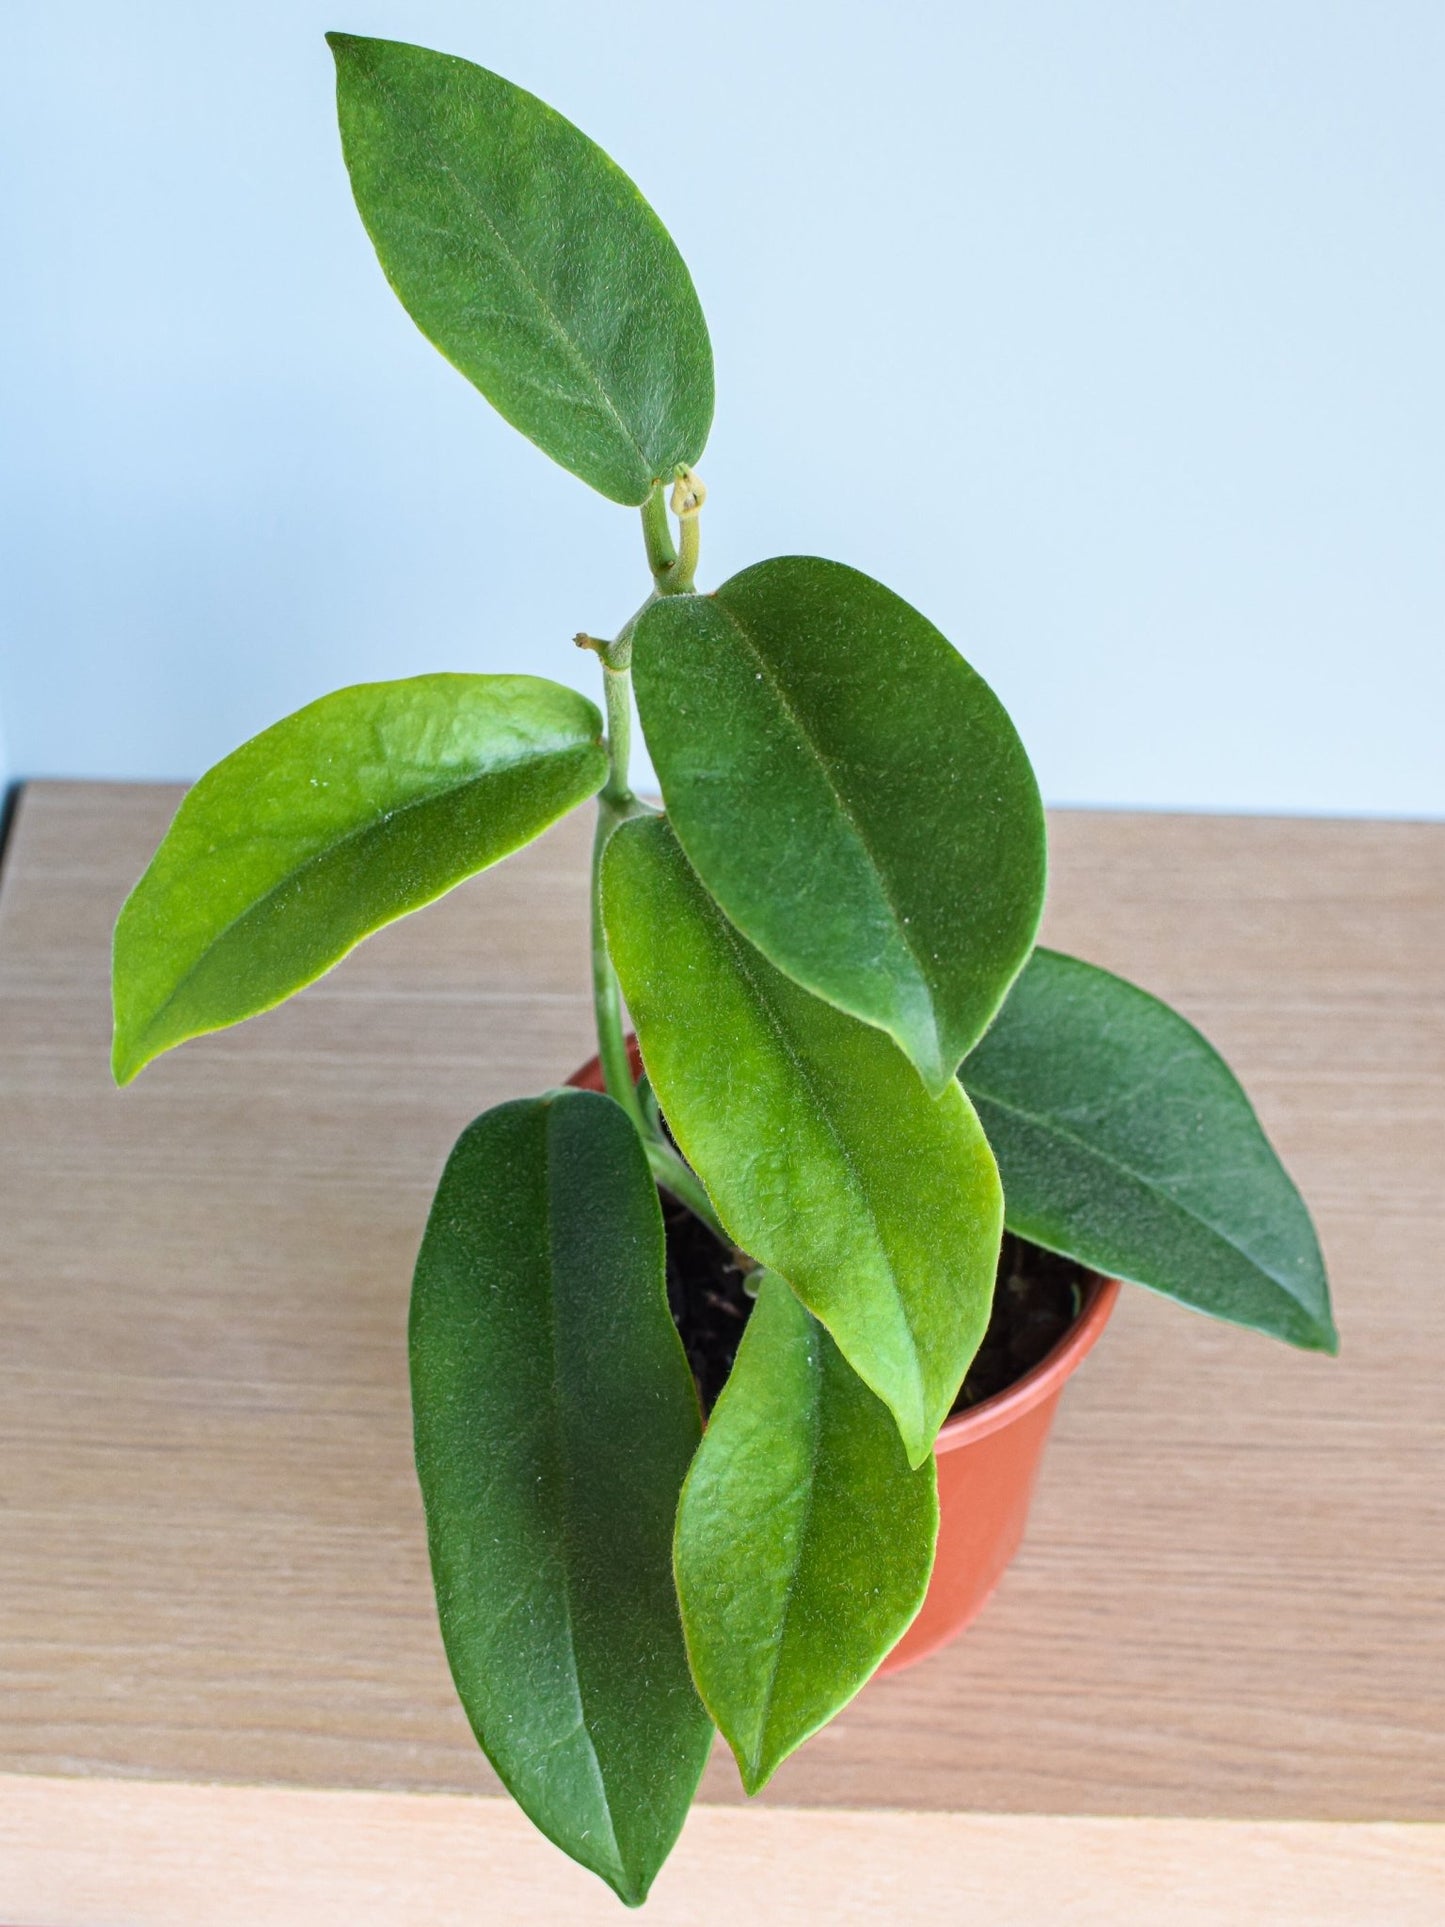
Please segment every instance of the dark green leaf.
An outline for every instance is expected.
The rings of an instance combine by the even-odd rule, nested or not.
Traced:
[[[1203,1310],[1313,1349],[1337,1350],[1323,1262],[1307,1210],[1259,1125],[1243,1090],[1217,1053],[1190,1024],[1155,998],[1095,966],[1041,948],[1031,958],[994,1025],[960,1070],[1000,1164],[1010,1230],[1101,1271],[1151,1287]]]
[[[712,358],[706,327],[688,271],[662,224],[625,174],[571,123],[526,91],[465,60],[401,43],[332,33],[343,149],[357,205],[391,286],[419,328],[512,424],[558,462],[615,502],[640,505],[654,484],[702,453],[713,411]]]
[[[347,688],[317,701],[249,741],[204,776],[186,796],[159,850],[121,912],[114,945],[114,1075],[122,1084],[169,1047],[269,1009],[328,970],[363,938],[521,846],[601,786],[607,770],[599,713],[584,697],[557,684],[529,676],[435,675]]]
[[[689,1656],[705,1704],[732,1747],[748,1793],[758,1792],[780,1763],[856,1694],[913,1619],[927,1590],[939,1517],[934,1457],[912,1471],[887,1408],[859,1381],[825,1331],[777,1275],[765,1276],[732,1371],[684,1487],[677,1523],[676,1570]]]
[[[896,1038],[936,1095],[993,1016],[1033,942],[1045,891],[1045,828],[1036,783],[1013,726],[990,689],[925,618],[876,581],[834,562],[796,557],[768,561],[736,575],[711,597],[667,597],[645,612],[634,637],[634,665],[641,721],[678,839],[707,888],[744,935],[795,982]]]
[[[627,822],[610,840],[604,865],[604,910],[608,942],[636,1028],[647,1073],[678,1144],[703,1181],[729,1234],[760,1262],[781,1273],[828,1330],[854,1369],[894,1412],[911,1464],[923,1462],[987,1325],[1001,1232],[1002,1205],[997,1172],[978,1120],[956,1083],[934,1101],[891,1040],[800,989],[739,937],[693,874],[665,818]]]
[[[454,1147],[434,1203],[415,1273],[410,1343],[417,1458],[443,1639],[457,1689],[482,1748],[536,1826],[632,1904],[639,1904],[678,1834],[709,1751],[712,1728],[689,1679],[670,1560],[676,1500],[701,1430],[695,1390],[665,1299],[661,1213],[637,1133],[611,1098],[574,1090],[503,1105],[476,1119]]]

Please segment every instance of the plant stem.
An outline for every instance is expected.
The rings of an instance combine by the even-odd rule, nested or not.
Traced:
[[[630,788],[631,689],[630,648],[624,637],[619,644],[594,645],[603,667],[609,762],[608,779],[599,795],[591,874],[591,954],[594,1007],[601,1068],[607,1093],[624,1108],[639,1134],[654,1179],[726,1241],[726,1235],[700,1180],[668,1141],[645,1118],[632,1073],[623,1024],[620,988],[607,948],[601,910],[601,875],[603,858],[609,838],[622,823],[646,810]]]
[[[677,563],[677,555],[671,532],[663,486],[656,484],[641,509],[643,532],[649,568],[659,591],[665,593]]]
[[[661,483],[655,486],[641,510],[645,548],[657,595],[693,593],[700,542],[699,512],[707,493],[699,479],[688,470],[680,470],[671,493],[671,507],[678,520],[678,540],[674,543]]]
[[[731,1243],[700,1180],[681,1156],[663,1139],[645,1135],[643,1142],[654,1181],[708,1226],[722,1242],[731,1247]]]
[[[675,578],[671,586],[674,593],[693,592],[700,545],[700,518],[694,512],[679,521],[679,554],[674,573]]]
[[[659,595],[691,591],[699,546],[695,512],[681,521],[682,557],[674,546],[662,486],[653,489],[641,512],[646,553],[655,584],[653,593],[610,644],[580,633],[575,640],[597,654],[603,670],[609,767],[599,798],[591,869],[591,952],[593,995],[599,1060],[607,1093],[622,1106],[638,1131],[654,1180],[727,1242],[727,1235],[699,1178],[662,1132],[644,1114],[632,1072],[623,1023],[620,987],[607,947],[601,907],[601,875],[607,843],[620,824],[648,810],[630,788],[632,632],[644,609]]]
[[[693,593],[700,544],[700,513],[708,493],[700,478],[687,468],[678,467],[669,503],[679,525],[679,554],[670,587],[672,593]]]
[[[609,765],[608,777],[601,792],[601,800],[619,815],[619,821],[632,812],[637,800],[630,786],[630,761],[632,718],[631,669],[630,641],[621,650],[615,643],[599,654],[603,671]]]
[[[603,671],[607,718],[608,776],[599,797],[591,870],[591,945],[593,996],[600,1061],[607,1092],[625,1109],[646,1145],[649,1136],[631,1071],[623,1028],[620,989],[607,948],[601,909],[601,877],[603,856],[613,831],[640,809],[629,783],[631,720],[631,679],[629,667],[613,668],[605,651],[599,650]]]

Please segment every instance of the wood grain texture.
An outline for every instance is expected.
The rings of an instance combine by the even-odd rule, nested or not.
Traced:
[[[695,1808],[642,1916],[650,1927],[817,1927],[820,1922],[922,1927],[958,1920],[998,1927],[1222,1927],[1439,1927],[1445,1884],[1445,1829],[1387,1823],[1237,1822],[849,1812],[760,1806]],[[543,1841],[509,1802],[465,1797],[131,1782],[0,1779],[0,1896],[34,1927],[459,1927],[614,1926],[625,1917],[607,1890]]]
[[[154,787],[46,784],[24,792],[0,891],[0,1274],[6,1336],[0,1363],[0,1772],[433,1793],[495,1791],[453,1697],[434,1622],[410,1451],[404,1340],[409,1275],[432,1188],[456,1134],[485,1105],[559,1081],[590,1052],[584,874],[590,825],[581,819],[364,947],[291,1006],[162,1059],[121,1095],[106,1076],[108,930],[179,796]],[[767,1799],[784,1806],[1281,1821],[1445,1820],[1445,1302],[1438,1262],[1445,1215],[1445,825],[1056,814],[1047,939],[1155,989],[1203,1026],[1239,1070],[1318,1217],[1336,1291],[1343,1357],[1302,1356],[1132,1290],[1065,1399],[1025,1549],[977,1627],[943,1656],[873,1687],[780,1772]],[[740,1798],[732,1766],[716,1758],[704,1786],[710,1803]]]

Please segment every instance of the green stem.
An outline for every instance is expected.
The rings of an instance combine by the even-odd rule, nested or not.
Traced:
[[[692,591],[698,552],[697,515],[681,519],[681,557],[674,545],[662,485],[653,488],[641,511],[645,548],[654,583],[653,593],[610,644],[579,634],[578,644],[594,649],[602,663],[607,724],[608,776],[599,795],[591,874],[591,952],[593,995],[600,1064],[607,1093],[624,1108],[639,1133],[654,1180],[727,1242],[727,1236],[699,1178],[663,1134],[645,1116],[633,1078],[623,1023],[620,987],[607,947],[601,908],[601,876],[606,846],[620,824],[647,810],[630,787],[632,632],[645,607],[659,595]]]
[[[648,1134],[631,1071],[623,1027],[620,990],[607,948],[602,924],[600,883],[603,854],[612,832],[624,818],[615,813],[604,801],[600,801],[593,849],[591,958],[594,1008],[600,1062],[606,1091],[624,1108],[646,1143]]]
[[[601,909],[601,873],[604,854],[610,837],[623,822],[647,810],[631,790],[629,779],[631,712],[630,650],[625,644],[599,647],[603,670],[607,720],[608,778],[599,796],[591,875],[591,954],[594,1007],[600,1060],[606,1091],[624,1108],[638,1132],[654,1179],[726,1241],[726,1236],[701,1181],[660,1132],[651,1127],[643,1111],[632,1072],[623,1022],[620,987],[607,947]]]
[[[679,519],[679,554],[671,586],[674,593],[693,592],[700,545],[700,517],[696,512]]]
[[[607,948],[601,908],[601,872],[606,846],[616,828],[641,808],[630,787],[631,680],[629,667],[613,668],[601,651],[607,716],[608,777],[598,799],[598,812],[593,847],[591,881],[591,949],[593,996],[600,1061],[607,1092],[625,1109],[646,1144],[649,1135],[632,1076],[623,1029],[620,988]]]
[[[601,657],[603,671],[609,766],[607,779],[601,792],[601,800],[623,816],[633,812],[636,799],[630,785],[630,765],[632,714],[630,644],[622,652],[615,643]]]
[[[678,515],[678,538],[675,546],[661,484],[655,486],[641,510],[644,539],[649,566],[653,576],[656,595],[693,593],[700,546],[700,519],[697,511],[705,492],[699,482],[689,474],[686,485],[697,490],[697,503]],[[673,507],[679,507],[678,490],[673,491]]]
[[[660,482],[652,490],[641,510],[643,533],[649,567],[659,591],[667,593],[677,562],[677,555],[671,532],[663,487]]]
[[[664,1139],[648,1136],[643,1139],[649,1165],[654,1181],[705,1223],[726,1245],[731,1243],[699,1178],[675,1150]]]

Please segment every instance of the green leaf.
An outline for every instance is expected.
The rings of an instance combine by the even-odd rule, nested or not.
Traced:
[[[1183,1018],[1150,995],[1088,963],[1040,948],[1028,963],[994,1025],[960,1070],[999,1161],[1011,1231],[1103,1272],[1148,1286],[1223,1319],[1259,1329],[1303,1347],[1334,1352],[1338,1347],[1321,1253],[1306,1207],[1270,1145],[1235,1077],[1207,1041]]]
[[[639,1139],[622,1109],[600,1094],[567,1090],[489,1110],[461,1135],[441,1179],[418,1260],[409,1322],[416,1450],[443,1641],[458,1692],[482,1748],[527,1815],[555,1844],[606,1880],[626,1903],[639,1905],[678,1834],[709,1752],[712,1730],[688,1672],[670,1559],[678,1493],[701,1431],[696,1391],[666,1303],[662,1219]]]
[[[780,1277],[765,1276],[734,1366],[688,1476],[678,1514],[675,1565],[689,1656],[704,1702],[735,1753],[747,1792],[758,1792],[781,1762],[853,1697],[907,1628],[922,1604],[931,1571],[938,1519],[935,1461],[911,1471],[891,1417]]]
[[[711,597],[666,597],[645,612],[634,635],[634,669],[641,721],[677,837],[710,893],[747,938],[795,982],[893,1036],[937,1095],[995,1013],[1034,939],[1045,891],[1045,825],[1035,779],[1014,728],[991,690],[926,619],[881,584],[841,564],[794,556],[765,562],[732,578]]]
[[[647,1074],[681,1150],[702,1179],[730,1236],[761,1263],[781,1273],[828,1330],[855,1371],[893,1411],[911,1464],[924,1461],[987,1325],[1001,1234],[1002,1204],[996,1168],[978,1120],[957,1083],[934,1101],[890,1039],[800,989],[742,939],[703,890],[664,818],[629,821],[610,838],[604,863],[603,896],[607,939],[636,1028]]]
[[[362,939],[523,845],[600,787],[607,773],[600,714],[584,697],[559,685],[529,676],[435,675],[350,687],[319,700],[253,738],[205,775],[186,796],[160,848],[121,912],[114,943],[114,1075],[123,1084],[166,1049],[271,1008],[328,970]]]
[[[529,93],[466,60],[397,42],[333,33],[342,144],[357,205],[388,280],[417,326],[513,425],[562,465],[615,502],[641,505],[654,483],[701,456],[713,412],[713,370],[707,329],[688,271],[664,227],[628,177],[575,126]]]

